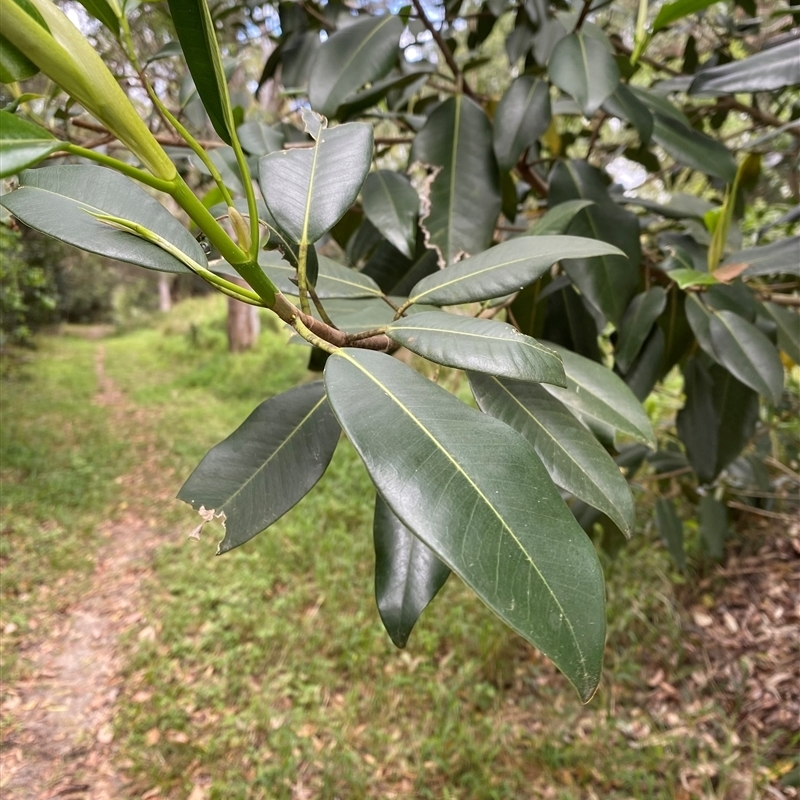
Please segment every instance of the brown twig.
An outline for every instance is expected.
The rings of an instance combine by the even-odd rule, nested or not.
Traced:
[[[516,165],[516,169],[521,178],[526,181],[536,192],[541,198],[547,198],[548,194],[548,188],[546,184],[532,168],[526,163],[525,159],[526,154],[525,152]]]
[[[746,504],[740,503],[736,501],[728,501],[726,505],[731,508],[732,508],[772,519],[776,519],[788,522],[792,521],[793,517],[788,514],[784,514],[755,508]]]

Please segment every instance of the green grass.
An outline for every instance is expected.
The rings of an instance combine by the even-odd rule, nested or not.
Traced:
[[[121,502],[157,520],[164,542],[155,557],[144,619],[125,639],[127,666],[116,726],[117,741],[132,781],[131,798],[158,786],[164,797],[185,798],[195,783],[210,785],[210,798],[494,798],[547,797],[669,798],[681,796],[681,773],[710,768],[698,785],[712,797],[726,797],[734,775],[732,725],[714,705],[680,697],[681,734],[648,715],[646,679],[660,666],[671,680],[683,674],[681,614],[668,556],[645,528],[607,569],[610,629],[606,671],[597,697],[586,707],[551,665],[506,628],[454,577],[422,617],[405,651],[394,650],[382,628],[373,600],[371,521],[374,492],[351,446],[343,439],[323,480],[295,509],[250,543],[222,557],[213,557],[221,529],[207,525],[199,542],[186,539],[199,518],[172,497],[207,449],[234,429],[260,401],[306,378],[306,348],[285,346],[284,332],[266,331],[254,352],[232,357],[225,352],[224,302],[188,301],[154,327],[104,341],[106,370],[136,413],[129,423],[110,426],[107,412],[92,406],[95,344],[74,339],[49,340],[3,399],[13,427],[4,446],[4,563],[12,572],[12,598],[87,567],[97,521]],[[139,471],[138,494],[129,497],[113,480],[125,470]],[[715,729],[711,743],[693,728],[711,719]],[[58,519],[60,534],[45,542],[40,530]],[[157,631],[154,639],[137,637],[146,625]]]

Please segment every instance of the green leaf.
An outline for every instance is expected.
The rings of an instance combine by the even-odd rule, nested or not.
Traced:
[[[628,537],[631,533],[634,521],[634,507],[630,488],[615,462],[597,440],[567,409],[564,405],[540,386],[473,373],[470,377],[471,388],[481,410],[501,420],[517,431],[532,444],[554,482],[581,500],[607,514]]]
[[[569,228],[571,234],[609,242],[622,250],[621,254],[610,253],[599,257],[564,261],[563,268],[591,305],[613,323],[618,324],[639,285],[641,253],[639,223],[636,217],[613,202],[607,192],[601,172],[585,162],[572,160],[557,163],[551,173],[549,181],[549,202],[556,205],[572,199],[592,200],[595,204],[577,214]]]
[[[424,278],[410,291],[410,302],[423,302],[436,305],[453,305],[498,297],[520,290],[543,274],[557,261],[563,258],[587,257],[609,253],[620,253],[616,248],[604,242],[572,236],[541,236],[537,237],[522,237],[504,242],[486,251]]]
[[[760,330],[732,311],[722,310],[712,315],[709,326],[711,341],[719,362],[742,382],[777,405],[782,395],[784,378],[783,369],[778,353],[774,346]]]
[[[722,179],[729,183],[734,181],[736,173],[736,164],[730,151],[721,143],[683,124],[678,120],[657,112],[654,115],[654,126],[653,139],[673,158],[678,162],[699,171]]]
[[[737,93],[771,91],[800,85],[800,62],[797,39],[770,47],[744,59],[700,70],[695,76],[688,90],[689,94],[727,95]]]
[[[381,297],[382,293],[377,284],[366,275],[318,254],[318,273],[315,290],[320,299],[348,298],[353,299],[360,298]],[[284,260],[276,252],[262,252],[259,257],[259,265],[283,294],[297,295],[297,284],[292,281],[296,275],[296,267]]]
[[[63,144],[42,127],[5,111],[0,111],[0,177],[7,177],[37,163],[52,153],[62,148]]]
[[[683,526],[675,510],[672,500],[661,498],[656,501],[656,524],[660,534],[681,572],[685,572],[686,566],[683,542]]]
[[[709,494],[700,498],[700,532],[709,554],[711,558],[717,561],[721,561],[724,555],[724,545],[729,533],[727,518],[727,510],[724,504]]]
[[[401,362],[384,354],[346,349],[329,357],[325,377],[330,403],[378,489],[394,513],[507,624],[551,658],[573,684],[584,702],[593,695],[600,677],[605,636],[603,575],[595,550],[560,497],[532,446],[506,425],[467,406]]]
[[[184,264],[158,246],[129,233],[114,228],[94,218],[90,212],[122,217],[144,226],[174,245],[203,267],[207,265],[205,253],[197,241],[160,203],[127,177],[107,168],[96,166],[69,165],[27,170],[20,175],[20,188],[0,198],[0,203],[25,224],[54,238],[93,253],[156,270],[168,272],[189,272]]]
[[[624,84],[620,83],[614,92],[603,102],[603,108],[606,113],[629,122],[637,130],[642,145],[646,146],[649,142],[653,133],[654,123],[653,115],[646,105]]]
[[[679,288],[683,290],[691,287],[700,286],[709,286],[719,284],[719,281],[712,273],[691,269],[678,268],[669,270],[669,277],[676,282]]]
[[[753,435],[759,416],[759,399],[758,394],[738,380],[724,367],[713,364],[708,371],[713,381],[712,399],[719,422],[720,435],[718,441],[717,462],[715,470],[717,474],[736,458]]]
[[[319,49],[309,80],[309,99],[312,108],[322,114],[331,117],[335,116],[338,108],[351,94],[368,83],[376,82],[387,74],[398,57],[399,40],[404,28],[401,18],[388,14],[378,17],[366,17],[337,31],[326,40]]]
[[[90,15],[97,19],[101,22],[111,31],[115,38],[119,40],[120,32],[120,25],[118,17],[111,4],[105,0],[79,0],[82,6],[88,11]]]
[[[180,490],[178,498],[198,509],[205,509],[205,516],[221,517],[225,528],[225,535],[218,548],[219,555],[244,543],[269,526],[301,500],[322,476],[330,461],[339,439],[340,429],[326,399],[323,381],[298,386],[259,405],[238,429],[208,452]]]
[[[743,277],[754,277],[768,275],[794,275],[800,277],[800,236],[795,236],[766,245],[745,249],[728,256],[724,261],[722,265],[746,263],[749,267],[743,272]]]
[[[493,136],[494,150],[499,168],[504,171],[512,169],[525,149],[534,143],[548,129],[551,118],[551,110],[548,84],[529,75],[523,75],[512,82],[500,101],[494,117]]]
[[[555,353],[506,323],[432,311],[397,320],[385,329],[388,336],[408,349],[434,362],[452,367],[527,381],[545,382],[566,387],[566,380],[560,358]]]
[[[258,121],[253,121],[242,124],[236,131],[243,149],[252,155],[263,156],[282,149],[285,139],[283,132]]]
[[[714,4],[718,0],[675,0],[675,2],[666,3],[660,8],[651,28],[651,32],[655,33],[686,16],[703,10]]]
[[[546,389],[569,408],[576,417],[583,422],[602,440],[612,442],[618,433],[632,438],[654,449],[657,445],[655,434],[648,418],[641,404],[622,380],[609,369],[595,362],[571,352],[562,347],[548,343],[561,357],[567,377],[567,389],[547,385]]]
[[[187,65],[196,89],[215,131],[226,144],[231,145],[235,130],[227,83],[210,11],[206,0],[168,0],[170,12]]]
[[[350,123],[326,130],[319,122],[319,127],[309,131],[315,139],[314,147],[307,149],[295,149],[272,153],[259,160],[259,181],[264,199],[271,213],[283,230],[296,244],[309,245],[318,240],[338,222],[355,201],[369,170],[372,158],[373,140],[372,126],[361,123]],[[309,125],[315,124],[310,115],[306,118]]]
[[[393,643],[399,648],[405,647],[410,634],[421,613],[433,599],[449,577],[450,569],[418,538],[407,528],[378,494],[376,498],[373,531],[375,554],[375,591],[377,604],[382,621]]]
[[[619,334],[615,354],[615,363],[623,373],[628,371],[648,336],[655,322],[663,311],[666,305],[666,294],[662,287],[655,286],[633,298],[620,323]]]
[[[15,46],[7,39],[0,34],[0,83],[6,84],[31,78],[39,73],[39,68],[31,61]],[[13,0],[21,8],[49,33],[49,28],[38,10],[29,0]]]
[[[544,215],[531,225],[526,235],[560,235],[565,233],[576,215],[582,210],[594,204],[592,200],[577,199],[565,201],[550,207]]]
[[[606,47],[596,38],[580,31],[569,35],[558,42],[549,60],[548,68],[550,80],[557,86],[576,100],[586,117],[591,117],[617,88],[620,78],[619,70],[613,57]]]
[[[710,327],[711,313],[702,302],[693,293],[686,296],[685,311],[689,325],[693,332],[701,349],[715,361],[718,359],[711,340]]]
[[[625,375],[624,381],[638,399],[643,402],[653,390],[660,374],[665,352],[665,334],[659,325],[653,329],[643,344],[640,352]]]
[[[796,364],[800,364],[800,313],[789,308],[784,308],[768,301],[764,306],[777,325],[778,344],[781,350],[789,356]]]
[[[365,216],[386,239],[408,258],[412,258],[416,247],[417,219],[419,212],[419,196],[406,177],[396,172],[387,169],[369,173],[362,189],[362,203]]]
[[[462,93],[446,100],[435,109],[417,135],[411,150],[411,163],[419,162],[437,171],[430,186],[430,211],[421,223],[429,234],[427,244],[439,252],[441,266],[449,265],[463,256],[480,253],[490,245],[501,206],[501,194],[498,170],[492,146],[491,126],[482,108]]]
[[[712,481],[718,473],[717,466],[718,458],[719,420],[713,403],[712,394],[713,382],[707,370],[697,358],[690,357],[684,367],[684,388],[686,400],[682,409],[678,412],[676,422],[678,434],[686,449],[688,460],[702,482],[707,483]]]

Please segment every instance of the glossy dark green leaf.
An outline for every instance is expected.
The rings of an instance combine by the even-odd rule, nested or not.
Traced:
[[[710,328],[711,312],[695,294],[690,294],[686,296],[685,310],[688,322],[694,334],[701,349],[715,361],[718,359],[711,339]]]
[[[419,212],[419,196],[406,177],[396,172],[387,169],[369,173],[362,189],[362,203],[365,215],[375,227],[395,247],[408,258],[412,258],[416,247],[417,219]]]
[[[663,331],[660,326],[654,328],[643,343],[641,350],[630,366],[624,377],[625,384],[630,388],[636,398],[643,403],[653,390],[661,373],[661,366],[665,351],[665,339]]]
[[[713,67],[702,69],[696,74],[688,90],[689,94],[702,94],[725,95],[737,93],[770,91],[800,85],[800,61],[797,38],[793,40],[768,48],[746,58]]]
[[[586,117],[591,117],[617,88],[620,78],[619,70],[613,57],[606,47],[596,38],[580,31],[564,37],[555,47],[549,61],[548,68],[550,80],[557,86],[576,100]]]
[[[377,17],[368,16],[337,31],[326,40],[319,49],[309,80],[309,99],[312,108],[325,116],[333,117],[339,107],[348,96],[368,83],[372,83],[384,77],[397,59],[399,40],[404,28],[403,20],[390,14]]]
[[[310,131],[315,138],[314,147],[306,149],[294,149],[271,153],[259,160],[259,181],[264,199],[270,211],[283,230],[298,244],[312,245],[338,222],[355,201],[369,170],[372,158],[373,140],[372,127],[362,123],[349,123],[328,129],[320,126]],[[309,123],[313,126],[314,120],[308,116]]]
[[[575,216],[583,209],[593,205],[594,201],[590,200],[576,199],[578,200],[567,200],[549,208],[544,215],[531,225],[528,231],[528,235],[558,235],[565,234]]]
[[[208,452],[180,490],[178,498],[198,509],[221,519],[225,527],[225,536],[218,548],[218,553],[224,553],[244,543],[269,526],[301,500],[320,478],[329,464],[339,439],[340,429],[326,399],[323,381],[298,386],[259,405],[238,429]]]
[[[578,354],[595,361],[603,361],[598,342],[599,331],[597,321],[585,300],[577,291],[567,276],[561,276],[539,293],[539,298],[542,302],[538,303],[539,313],[545,311],[545,317],[539,337],[554,342]]]
[[[663,311],[666,305],[666,294],[663,288],[655,286],[633,298],[620,323],[614,361],[623,373],[627,372],[643,345],[657,319]]]
[[[743,274],[744,277],[754,277],[768,275],[794,275],[800,277],[800,236],[795,236],[766,245],[750,248],[736,252],[725,258],[723,265],[744,263],[748,265]]]
[[[426,277],[411,290],[410,299],[414,302],[422,302],[437,305],[453,305],[499,297],[520,290],[538,278],[557,261],[563,258],[574,258],[620,252],[614,247],[604,242],[572,236],[541,236],[537,237],[522,237],[504,242],[486,251]]]
[[[676,513],[672,499],[659,498],[656,502],[655,510],[656,514],[656,524],[660,534],[673,558],[681,571],[685,572],[686,566],[683,539],[683,525]]]
[[[615,462],[592,434],[567,409],[564,405],[540,386],[479,374],[470,374],[470,384],[476,400],[483,411],[501,420],[517,431],[531,443],[556,484],[590,505],[605,513],[629,536],[634,523],[634,507],[630,488]]]
[[[415,139],[411,152],[411,163],[419,162],[437,171],[431,183],[429,213],[420,221],[429,234],[427,244],[438,251],[442,267],[466,255],[474,255],[486,249],[491,242],[501,205],[499,173],[493,150],[491,125],[482,108],[463,94],[447,99],[433,111]]]
[[[405,647],[410,634],[420,615],[442,587],[450,574],[450,569],[418,538],[396,516],[379,494],[376,499],[373,528],[375,555],[375,591],[377,604],[382,621],[393,643],[399,648]]]
[[[262,122],[256,121],[243,123],[236,131],[243,149],[252,155],[263,156],[282,149],[285,139],[283,132]]]
[[[207,266],[206,254],[193,236],[156,200],[130,179],[112,170],[97,166],[68,165],[24,171],[20,177],[20,189],[0,197],[0,203],[25,224],[56,239],[94,253],[148,268],[168,272],[189,272],[188,268],[180,261],[156,245],[127,232],[114,228],[93,217],[90,212],[112,215],[143,225],[177,247],[201,266]]]
[[[654,116],[654,124],[653,139],[673,158],[678,162],[706,174],[717,177],[730,183],[734,180],[736,173],[736,164],[730,151],[721,143],[692,128],[685,125],[672,117],[656,112]]]
[[[500,170],[509,170],[513,168],[526,148],[533,144],[548,128],[551,118],[551,110],[548,84],[529,75],[523,75],[512,82],[500,101],[494,117],[493,132],[494,150]]]
[[[556,345],[551,345],[561,357],[567,377],[567,389],[546,385],[547,390],[564,404],[602,440],[612,442],[619,433],[653,448],[657,447],[655,433],[641,404],[621,379],[606,367]]]
[[[727,518],[727,510],[724,504],[709,494],[700,498],[700,532],[709,554],[711,558],[717,561],[721,561],[724,555],[724,545],[729,533]]]
[[[719,421],[713,402],[712,393],[712,380],[707,370],[697,358],[690,357],[684,367],[684,390],[686,398],[683,408],[678,412],[676,422],[678,434],[686,449],[688,460],[702,482],[706,483],[711,481],[717,476]]]
[[[331,405],[379,491],[394,513],[506,623],[549,656],[575,686],[583,701],[591,697],[599,681],[605,637],[603,574],[593,547],[560,497],[532,446],[505,424],[470,408],[398,360],[384,354],[346,349],[332,356],[326,364],[325,379]]]
[[[753,435],[759,417],[759,401],[758,394],[738,380],[725,368],[714,364],[707,369],[713,381],[712,392],[712,399],[719,422],[720,435],[718,441],[716,473],[718,473],[736,458]]]
[[[522,334],[510,325],[501,322],[433,311],[413,315],[392,323],[385,329],[388,336],[408,349],[432,361],[451,367],[526,381],[546,382],[566,387],[566,378],[559,356],[532,338]]]
[[[642,145],[648,145],[653,132],[654,124],[653,115],[644,103],[624,84],[620,83],[614,92],[603,102],[603,108],[606,113],[629,122],[638,132]]]
[[[718,361],[736,377],[748,386],[777,405],[780,401],[784,380],[783,369],[778,353],[774,346],[760,330],[735,313],[723,310],[712,315],[709,325],[709,330],[713,347]]]
[[[549,201],[556,205],[575,199],[591,200],[596,204],[577,213],[568,230],[571,234],[605,241],[618,247],[627,257],[620,254],[610,254],[599,257],[568,260],[563,262],[564,269],[590,303],[609,320],[618,325],[639,285],[641,250],[638,219],[611,201],[599,171],[584,161],[573,161],[558,162],[551,173],[549,181]]]
[[[115,38],[119,39],[120,31],[120,24],[117,15],[110,4],[105,0],[79,0],[82,6],[94,17],[100,21],[114,34]]]
[[[216,132],[227,145],[232,143],[233,121],[226,78],[217,42],[213,20],[206,0],[168,0],[170,11],[186,62],[197,92]]]
[[[661,6],[651,29],[652,33],[655,33],[684,17],[703,10],[713,4],[717,0],[675,0]]]
[[[768,301],[764,306],[777,325],[778,344],[781,350],[789,356],[796,364],[800,364],[800,313],[794,309],[782,307]]]
[[[40,161],[50,154],[57,151],[62,147],[62,143],[43,128],[6,111],[0,111],[0,177],[6,177],[15,174]]]

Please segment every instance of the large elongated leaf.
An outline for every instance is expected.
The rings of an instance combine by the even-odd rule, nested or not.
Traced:
[[[524,436],[533,446],[555,483],[581,500],[607,514],[627,536],[631,534],[634,518],[634,507],[630,488],[615,462],[592,434],[554,397],[538,385],[472,373],[470,384],[479,407],[485,412],[501,420]]]
[[[412,258],[416,245],[417,219],[419,212],[419,196],[406,177],[396,172],[387,169],[369,173],[364,184],[362,192],[362,202],[365,216],[386,239],[408,258]]]
[[[499,174],[492,146],[491,126],[482,108],[462,93],[445,101],[434,110],[416,137],[411,152],[411,162],[420,162],[438,171],[430,187],[430,209],[422,224],[429,233],[428,244],[438,250],[441,266],[446,266],[464,255],[478,254],[490,245],[501,204]]]
[[[764,306],[777,325],[778,344],[781,350],[787,354],[796,364],[800,364],[800,313],[789,308],[784,308],[768,301]]]
[[[660,534],[666,545],[668,550],[676,562],[681,572],[685,571],[686,566],[683,539],[683,526],[675,510],[673,500],[661,498],[656,503],[656,523]]]
[[[402,20],[398,17],[386,14],[379,17],[367,17],[336,32],[323,43],[318,52],[309,80],[309,98],[312,108],[322,114],[331,117],[335,115],[338,108],[348,96],[368,83],[372,83],[384,77],[397,59],[399,40],[404,28]]]
[[[514,167],[524,150],[535,142],[548,128],[551,118],[551,109],[548,83],[528,75],[524,75],[514,80],[503,96],[495,113],[493,130],[494,150],[500,170],[509,170]]]
[[[652,33],[656,33],[676,21],[686,16],[703,10],[718,0],[675,0],[661,6],[651,29]]]
[[[384,354],[345,349],[327,359],[325,379],[331,405],[366,466],[371,478],[394,513],[446,564],[463,579],[502,620],[549,656],[571,681],[584,701],[590,699],[599,681],[605,635],[603,575],[593,547],[564,504],[532,446],[503,423],[470,408],[404,364]]]
[[[736,174],[736,164],[730,152],[723,144],[699,132],[670,116],[657,112],[654,115],[654,126],[653,139],[670,155],[678,162],[704,173],[732,182]]]
[[[504,242],[480,254],[424,278],[411,291],[409,300],[437,305],[453,305],[499,297],[520,290],[541,276],[554,263],[564,258],[576,258],[607,254],[620,254],[618,249],[604,242],[573,236],[539,236],[535,237],[522,237]]]
[[[168,0],[170,11],[186,62],[197,92],[216,132],[227,145],[232,143],[232,116],[226,78],[215,34],[214,26],[207,0]]]
[[[594,201],[580,199],[565,201],[550,207],[544,215],[533,223],[526,233],[529,235],[560,235],[565,233],[575,216],[583,209],[593,205]]]
[[[719,421],[712,399],[712,380],[706,369],[697,358],[692,357],[688,359],[684,369],[684,377],[686,400],[684,406],[678,413],[676,421],[678,434],[686,449],[688,459],[701,481],[709,482],[715,478],[717,473],[719,430]]]
[[[779,403],[783,388],[784,377],[782,364],[774,346],[760,330],[732,311],[723,310],[711,315],[709,327],[712,344],[718,361],[743,383],[769,399],[775,404]]]
[[[759,395],[736,378],[724,367],[712,363],[708,370],[713,382],[712,399],[719,422],[719,431],[723,433],[718,440],[716,475],[736,458],[754,433],[759,414]]]
[[[180,490],[177,498],[222,518],[226,534],[219,546],[218,553],[226,552],[244,543],[269,526],[290,509],[314,486],[327,468],[339,439],[340,429],[326,400],[323,382],[319,381],[296,387],[259,405],[238,429],[206,455]]]
[[[520,333],[510,325],[493,320],[479,319],[434,311],[418,314],[391,323],[385,331],[390,338],[414,352],[437,363],[452,367],[527,381],[545,382],[566,387],[566,380],[559,356],[530,337]]]
[[[753,277],[768,275],[791,275],[800,276],[800,236],[795,236],[766,245],[745,249],[728,256],[724,261],[723,266],[730,264],[748,264],[742,276]]]
[[[410,531],[392,511],[379,494],[376,498],[373,531],[376,561],[375,566],[375,591],[377,604],[382,621],[394,644],[400,648],[405,647],[409,636],[419,616],[436,595],[450,575],[450,569],[418,538]]]
[[[623,373],[628,371],[648,336],[655,322],[666,306],[666,294],[662,287],[655,286],[647,291],[635,297],[631,302],[622,319],[619,330],[619,335],[615,355],[615,362]]]
[[[207,264],[205,253],[193,236],[157,201],[131,180],[112,170],[96,166],[70,165],[27,170],[20,175],[20,188],[0,198],[0,203],[25,224],[56,239],[94,253],[148,268],[168,272],[189,272],[188,268],[180,261],[155,244],[110,226],[94,218],[90,212],[112,215],[141,224],[171,243],[203,267]]]
[[[620,73],[614,58],[604,44],[596,38],[583,32],[577,32],[569,35],[559,41],[550,58],[548,67],[550,80],[557,86],[575,99],[586,117],[591,117],[603,103],[616,89],[619,83]]]
[[[263,156],[275,151],[279,150],[283,147],[285,139],[283,132],[258,121],[249,121],[238,127],[237,132],[241,145],[248,153],[258,156]]]
[[[546,385],[547,390],[564,404],[602,440],[612,443],[617,434],[623,434],[655,449],[657,445],[654,431],[641,404],[622,380],[609,369],[595,362],[571,352],[557,345],[549,344],[561,357],[567,377],[567,389]]]
[[[641,248],[639,240],[639,224],[635,216],[611,201],[599,171],[582,161],[558,162],[551,173],[549,183],[549,202],[556,206],[567,201],[579,199],[590,200],[596,203],[576,215],[568,230],[573,235],[593,238],[613,244],[627,256],[611,253],[592,258],[582,257],[565,261],[563,265],[566,272],[589,302],[610,321],[618,324],[639,285],[639,265],[641,258]]]
[[[767,49],[741,60],[701,70],[696,74],[688,90],[688,94],[704,94],[723,95],[747,92],[769,91],[800,85],[800,59],[797,38]]]
[[[607,113],[625,120],[635,127],[638,132],[642,145],[647,145],[652,135],[654,124],[653,115],[646,105],[625,85],[620,83],[614,93],[605,100],[603,107]]]
[[[350,123],[327,129],[321,126],[310,130],[315,139],[314,147],[309,149],[295,149],[271,153],[259,160],[259,181],[264,199],[270,211],[283,230],[298,244],[312,245],[338,222],[355,201],[369,170],[372,158],[373,138],[372,127],[362,123]]]
[[[60,149],[63,144],[43,128],[6,111],[0,111],[0,177],[7,177],[37,163],[50,154]]]

